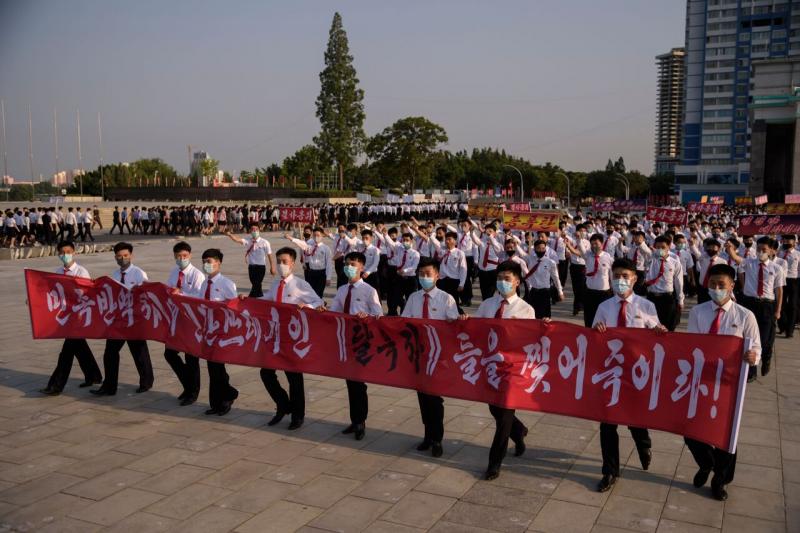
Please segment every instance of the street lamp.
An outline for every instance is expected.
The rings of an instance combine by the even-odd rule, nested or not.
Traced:
[[[625,185],[625,195],[626,195],[625,199],[629,201],[630,187],[630,183],[628,179],[625,175],[618,172],[616,172],[617,180],[621,182]]]
[[[524,203],[524,186],[523,177],[521,171],[516,167],[512,165],[508,164],[505,164],[502,166],[507,167],[514,169],[519,175],[520,179],[520,186],[521,196],[520,201]]]
[[[559,175],[564,177],[566,181],[567,185],[567,209],[569,209],[570,205],[570,179],[568,175],[567,175],[563,172],[558,171],[554,175]]]

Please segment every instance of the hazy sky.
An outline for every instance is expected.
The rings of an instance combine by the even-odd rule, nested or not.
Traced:
[[[499,147],[538,163],[550,161],[576,171],[603,167],[608,157],[622,155],[628,166],[649,173],[653,168],[656,55],[684,43],[685,2],[678,0],[377,1],[370,0],[343,2],[299,0],[289,2],[144,0],[0,0],[0,96],[5,102],[9,174],[28,179],[27,105],[32,108],[34,172],[49,177],[54,171],[53,108],[58,108],[60,168],[77,168],[76,108],[80,108],[83,161],[86,168],[99,164],[97,113],[102,115],[104,161],[113,162],[160,156],[183,173],[188,170],[187,145],[206,150],[227,170],[249,169],[279,161],[310,141],[319,128],[314,106],[333,11],[340,11],[365,95],[366,133],[372,135],[403,116],[422,115],[442,125],[449,135],[449,150],[486,146]]]

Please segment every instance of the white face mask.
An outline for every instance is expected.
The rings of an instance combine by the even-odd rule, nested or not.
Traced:
[[[281,263],[280,262],[277,266],[277,270],[279,274],[282,278],[285,278],[292,273],[292,268],[288,265]]]
[[[759,253],[758,256],[760,262],[767,262],[769,258],[769,254],[766,252],[761,252],[763,253]]]
[[[709,296],[715,303],[720,304],[728,297],[730,291],[723,289],[709,289]]]

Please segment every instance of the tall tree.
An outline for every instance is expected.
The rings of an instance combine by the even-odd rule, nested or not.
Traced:
[[[362,152],[366,137],[363,128],[365,116],[363,104],[364,91],[358,88],[359,81],[352,63],[354,57],[350,55],[347,35],[343,28],[340,13],[334,13],[327,48],[324,56],[325,68],[320,74],[321,90],[316,102],[316,114],[321,124],[321,132],[313,139],[330,166],[336,165],[339,173],[340,188],[344,190],[344,169],[352,167],[358,154]]]
[[[434,156],[440,144],[448,141],[447,134],[442,127],[422,117],[407,117],[397,121],[372,138],[366,150],[370,158],[376,160],[376,164],[382,172],[395,179],[395,183],[406,184],[412,194],[419,180],[426,186],[435,162]]]

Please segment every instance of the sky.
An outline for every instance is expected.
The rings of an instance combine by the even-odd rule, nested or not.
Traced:
[[[85,169],[99,164],[98,112],[101,116],[104,163],[159,156],[185,174],[188,170],[187,145],[209,152],[226,171],[240,171],[279,162],[312,139],[319,129],[314,106],[333,12],[340,11],[365,99],[365,132],[371,136],[405,116],[423,116],[443,126],[449,135],[448,150],[497,147],[541,165],[548,161],[573,171],[603,168],[608,158],[624,157],[627,167],[649,174],[653,170],[656,103],[656,56],[684,43],[685,2],[677,0],[451,0],[357,1],[295,0],[291,2],[176,0],[0,0],[0,97],[5,103],[8,173],[20,180],[30,179],[27,109],[31,107],[34,175],[52,176],[56,165],[52,114],[57,110],[59,168],[78,168],[77,115],[80,109],[82,158]]]

